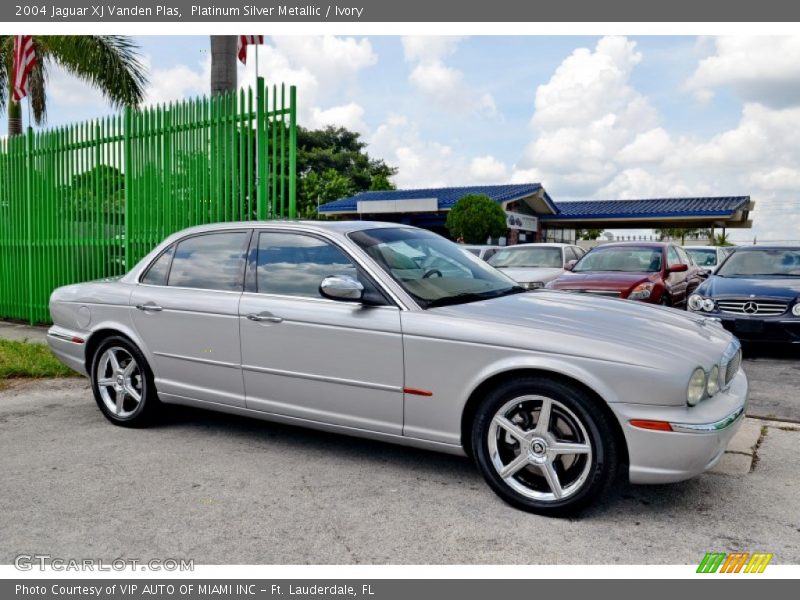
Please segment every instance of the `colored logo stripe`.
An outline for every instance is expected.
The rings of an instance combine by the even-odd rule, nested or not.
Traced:
[[[742,572],[747,573],[763,573],[773,556],[772,553],[752,553],[742,553],[706,553],[695,572],[700,573],[738,573]]]

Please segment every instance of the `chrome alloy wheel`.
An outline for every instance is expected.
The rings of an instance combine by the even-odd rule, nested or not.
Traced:
[[[525,395],[505,403],[495,414],[487,431],[489,456],[496,471],[507,485],[524,496],[538,501],[553,502],[563,500],[577,493],[584,486],[592,467],[592,448],[586,428],[579,418],[561,402],[548,397],[536,395]]]
[[[95,375],[99,392],[102,400],[109,412],[122,419],[132,416],[137,410],[142,400],[143,388],[143,375],[141,369],[132,355],[122,347],[114,346],[104,351],[98,362]]]

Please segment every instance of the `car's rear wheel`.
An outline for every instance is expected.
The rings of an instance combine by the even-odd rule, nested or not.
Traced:
[[[92,360],[91,380],[95,399],[104,416],[117,425],[133,427],[143,426],[149,423],[155,415],[159,406],[151,371],[144,357],[137,347],[126,338],[117,336],[106,338],[98,347]]]
[[[577,387],[555,379],[524,378],[504,383],[491,392],[477,411],[472,433],[473,451],[480,471],[492,489],[509,504],[528,511],[553,516],[568,516],[576,513],[604,492],[615,477],[618,459],[614,433],[606,415],[586,392]]]

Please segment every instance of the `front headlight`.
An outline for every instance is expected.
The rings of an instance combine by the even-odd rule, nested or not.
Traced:
[[[523,282],[519,284],[526,289],[532,290],[536,289],[540,289],[544,287],[544,282],[538,281],[535,281],[531,282]]]
[[[706,392],[707,381],[705,372],[700,366],[693,371],[687,389],[687,404],[690,406],[696,406],[702,399]]]
[[[635,300],[645,300],[649,298],[653,289],[654,285],[651,281],[646,283],[642,283],[636,286],[628,296],[628,299]]]
[[[688,305],[691,310],[698,311],[702,310],[704,298],[702,296],[694,294],[690,296],[688,300]]]
[[[798,301],[792,308],[792,313],[795,317],[796,316],[800,317],[800,301]]]
[[[720,372],[719,368],[715,365],[711,370],[709,374],[706,389],[707,393],[709,397],[714,396],[718,392],[720,388],[719,384]]]
[[[713,299],[709,298],[705,298],[703,301],[703,310],[707,312],[712,312],[715,308],[715,304]]]

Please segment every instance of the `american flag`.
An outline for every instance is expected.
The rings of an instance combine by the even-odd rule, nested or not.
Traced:
[[[246,64],[247,54],[247,45],[262,45],[264,42],[264,35],[250,36],[240,35],[242,36],[238,36],[238,48],[237,55],[239,60],[244,64]]]
[[[29,92],[29,76],[36,62],[35,48],[32,36],[26,36],[20,35],[15,37],[14,42],[13,65],[13,90],[12,97],[15,102],[20,102]]]

